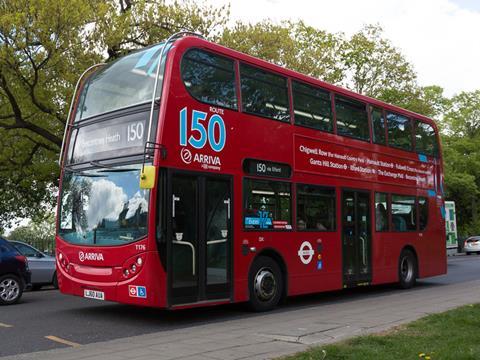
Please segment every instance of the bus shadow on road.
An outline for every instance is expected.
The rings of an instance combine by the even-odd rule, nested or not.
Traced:
[[[415,288],[408,290],[400,290],[394,285],[382,285],[365,287],[291,297],[273,311],[265,313],[257,313],[250,311],[246,304],[232,304],[210,307],[203,307],[173,311],[161,309],[140,307],[112,303],[108,303],[96,306],[80,307],[72,309],[64,310],[74,316],[91,317],[107,322],[111,322],[119,326],[134,327],[138,335],[158,331],[164,331],[231,320],[260,317],[301,310],[311,308],[343,303],[351,303],[353,307],[356,301],[381,297],[388,295],[399,295],[422,290],[432,287],[442,286],[442,284],[431,281],[420,281]]]

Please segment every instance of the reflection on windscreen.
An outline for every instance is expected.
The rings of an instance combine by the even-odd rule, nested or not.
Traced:
[[[134,241],[147,234],[147,220],[149,191],[140,189],[139,184],[140,165],[129,165],[110,170],[101,169],[75,173],[64,173],[60,219],[60,236],[67,241],[76,244],[101,245],[118,245]]]
[[[86,84],[81,96],[75,119],[76,121],[111,111],[146,102],[151,101],[158,61],[164,43],[162,43],[126,56],[105,67],[93,74]],[[163,72],[161,71],[159,77],[160,82],[157,87],[157,95],[160,87]],[[164,55],[162,60],[166,60]]]

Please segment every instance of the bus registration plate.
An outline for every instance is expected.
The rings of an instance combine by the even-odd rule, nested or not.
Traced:
[[[84,292],[84,297],[98,300],[105,300],[104,293],[104,292],[92,290],[89,290],[85,289]]]

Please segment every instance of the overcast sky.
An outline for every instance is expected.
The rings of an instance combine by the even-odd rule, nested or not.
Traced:
[[[332,32],[342,32],[349,35],[361,29],[364,24],[380,24],[385,31],[385,36],[392,41],[415,67],[420,85],[441,85],[445,90],[445,94],[450,96],[461,91],[468,91],[480,89],[480,0],[335,0],[331,1],[321,0],[314,1],[300,0],[208,0],[212,5],[231,4],[231,18],[254,23],[267,18],[276,22],[288,19],[303,20],[309,25]]]

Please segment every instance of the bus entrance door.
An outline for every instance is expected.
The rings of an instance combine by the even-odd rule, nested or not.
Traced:
[[[210,176],[173,173],[170,177],[170,200],[169,213],[171,221],[168,221],[169,253],[169,293],[170,305],[185,304],[211,300],[230,299],[231,267],[231,242],[232,237],[231,214],[232,205],[231,196],[231,180],[227,177]]]
[[[348,287],[360,285],[367,285],[371,280],[371,237],[370,214],[370,201],[368,192],[347,190],[343,190],[342,195],[342,233],[343,255],[343,281],[344,287]]]

